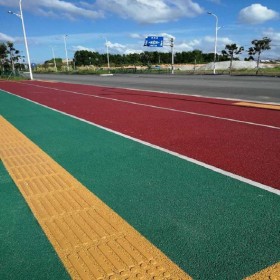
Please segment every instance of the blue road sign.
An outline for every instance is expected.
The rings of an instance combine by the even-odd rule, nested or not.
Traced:
[[[164,40],[163,36],[149,36],[145,38],[144,46],[153,47],[163,47],[163,38]]]

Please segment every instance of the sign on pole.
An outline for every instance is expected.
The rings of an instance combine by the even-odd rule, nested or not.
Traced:
[[[163,40],[164,40],[163,36],[149,36],[145,38],[144,46],[151,47],[163,47]]]

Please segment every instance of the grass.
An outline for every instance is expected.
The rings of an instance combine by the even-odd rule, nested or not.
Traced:
[[[17,81],[28,80],[27,78],[20,76],[13,77],[11,76],[12,77],[0,76],[0,81],[3,80]]]
[[[22,73],[17,71],[17,72],[14,73],[10,71],[1,72],[0,70],[0,80],[16,80],[14,81],[21,80],[25,80],[27,79]]]
[[[64,70],[56,72],[53,68],[46,68],[48,69],[39,68],[33,72],[38,73],[46,73],[69,74],[92,75],[108,74],[108,69],[104,68],[96,68],[84,67],[74,70],[66,71]],[[153,69],[149,68],[141,68],[141,69],[133,67],[120,67],[116,68],[111,68],[109,73],[118,74],[170,74],[172,69],[168,68]],[[213,74],[213,70],[177,70],[175,66],[174,72],[175,74],[198,75],[202,75]],[[260,68],[258,74],[258,75],[263,76],[280,76],[280,66],[272,68]],[[231,75],[256,75],[256,69],[232,69]],[[225,75],[230,75],[229,69],[220,70],[216,69],[216,74]]]

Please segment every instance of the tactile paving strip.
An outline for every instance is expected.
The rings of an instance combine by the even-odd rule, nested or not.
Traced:
[[[0,115],[0,157],[9,173],[18,187],[45,233],[50,241],[73,279],[192,279],[190,277],[117,214],[94,195],[70,174],[8,122]]]
[[[245,280],[279,280],[280,278],[280,262],[277,263],[249,277],[245,278]]]

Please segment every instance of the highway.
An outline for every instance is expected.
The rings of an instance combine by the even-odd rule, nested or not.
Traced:
[[[35,79],[44,80],[48,80],[66,82],[81,84],[97,85],[111,87],[128,88],[154,91],[158,91],[191,95],[197,95],[211,97],[216,97],[238,99],[253,101],[275,103],[280,103],[280,77],[248,76],[210,75],[195,75],[139,74],[118,74],[111,76],[87,75],[81,75],[71,74],[67,75],[63,74],[34,74]]]

